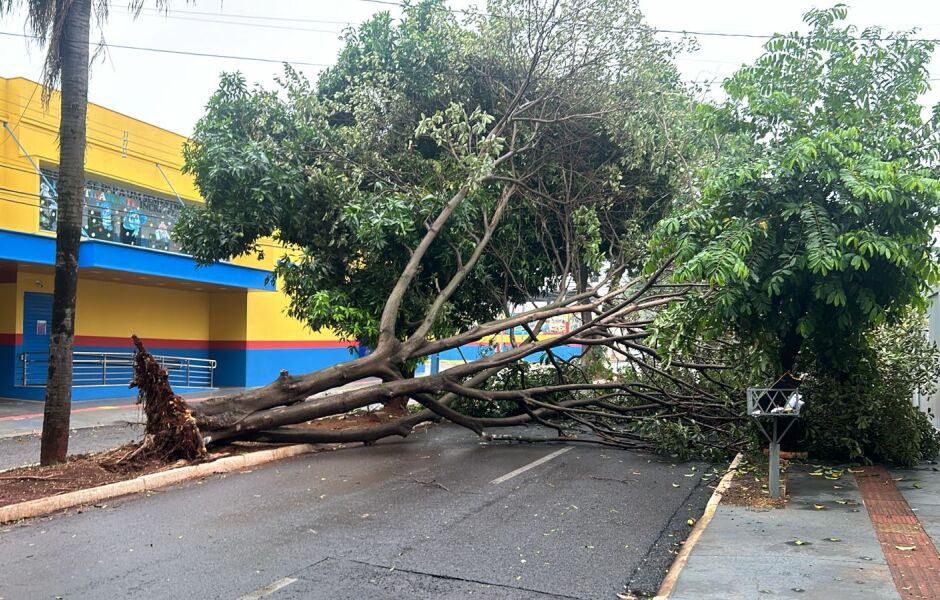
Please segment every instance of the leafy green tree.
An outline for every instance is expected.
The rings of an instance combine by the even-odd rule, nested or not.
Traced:
[[[865,336],[865,344],[857,352],[847,355],[842,369],[838,373],[827,367],[817,368],[808,364],[809,375],[801,387],[807,403],[803,417],[806,425],[802,447],[817,457],[838,460],[856,460],[865,458],[910,466],[922,460],[935,460],[940,450],[940,434],[936,428],[937,415],[928,415],[917,408],[911,401],[914,394],[929,396],[935,393],[940,376],[940,350],[924,336],[925,318],[921,313],[911,313],[895,324],[876,327]]]
[[[398,24],[383,12],[348,33],[337,63],[312,84],[288,69],[277,92],[252,88],[237,74],[225,75],[185,151],[186,170],[193,174],[207,205],[184,214],[174,235],[200,260],[210,261],[264,249],[257,242],[269,236],[293,250],[275,270],[291,300],[289,312],[315,329],[329,327],[344,337],[378,345],[385,303],[435,218],[455,194],[469,184],[467,196],[425,252],[398,311],[394,334],[401,341],[415,335],[441,338],[487,320],[535,297],[558,289],[569,276],[584,281],[627,248],[637,250],[638,230],[652,227],[676,185],[676,157],[665,149],[663,122],[683,110],[677,74],[669,59],[674,48],[653,39],[633,1],[590,3],[495,2],[465,24],[439,0],[427,0],[408,5]],[[544,27],[530,57],[520,56],[521,34]],[[466,270],[440,310],[433,308],[450,281]],[[565,47],[565,32],[594,47]],[[500,220],[498,233],[486,234],[496,213]],[[528,16],[545,21],[522,26]]]
[[[820,365],[837,365],[853,347],[865,346],[865,331],[905,314],[910,305],[923,305],[926,289],[938,281],[938,261],[931,237],[940,217],[940,186],[936,164],[940,151],[937,110],[925,120],[919,98],[929,87],[928,67],[934,43],[912,37],[910,32],[888,33],[875,26],[862,31],[839,23],[848,16],[845,5],[807,12],[808,34],[774,35],[765,45],[765,53],[751,66],[743,67],[724,84],[729,99],[719,107],[701,106],[704,139],[713,140],[714,158],[703,173],[700,192],[684,200],[673,215],[661,221],[653,241],[654,259],[675,255],[675,280],[706,282],[709,288],[663,318],[661,333],[677,346],[701,333],[731,332],[765,359],[762,367],[792,369],[802,350]]]

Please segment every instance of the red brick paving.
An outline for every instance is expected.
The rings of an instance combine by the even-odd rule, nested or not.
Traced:
[[[903,599],[919,599],[940,600],[940,558],[934,545],[894,482],[889,472],[881,466],[870,466],[855,475],[859,490],[881,545],[882,550],[899,593]],[[897,546],[915,546],[915,550],[907,551],[899,550]]]

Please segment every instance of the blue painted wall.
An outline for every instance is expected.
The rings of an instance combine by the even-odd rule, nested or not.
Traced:
[[[356,357],[345,347],[331,348],[269,349],[251,349],[246,352],[245,361],[245,385],[250,387],[268,384],[279,376],[281,370],[285,369],[292,374],[300,374],[320,369],[351,360]]]
[[[440,353],[440,360],[451,361],[473,361],[485,355],[492,354],[494,349],[486,345],[465,345],[458,349],[450,350]],[[569,359],[580,354],[582,350],[580,345],[568,345],[553,349],[554,354],[560,358]],[[539,362],[545,355],[544,351],[527,356],[525,360],[529,362]]]
[[[218,365],[215,374],[215,387],[253,387],[266,385],[278,377],[282,368],[293,374],[300,374],[354,359],[357,355],[345,347],[330,348],[240,349],[228,348],[194,349],[154,348],[151,352],[160,355],[215,359]],[[19,354],[22,350],[21,346],[0,345],[0,365],[8,366],[0,369],[0,397],[16,398],[30,400],[43,400],[45,391],[42,387],[17,387],[15,378],[19,371]],[[73,399],[77,401],[95,399],[135,396],[137,391],[118,386],[73,387]],[[126,352],[132,349],[128,346],[81,346],[77,350],[101,352]],[[481,357],[484,346],[470,345],[460,348],[468,361]],[[555,350],[556,354],[564,358],[570,358],[582,352],[580,346],[566,346]],[[453,350],[441,354],[441,360],[461,360],[460,352]],[[195,388],[173,387],[179,393],[205,391]],[[422,374],[430,365],[429,361],[418,367],[417,373]],[[531,362],[538,361],[542,355],[534,355],[526,359]]]

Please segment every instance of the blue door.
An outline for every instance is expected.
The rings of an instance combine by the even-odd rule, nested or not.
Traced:
[[[49,340],[51,334],[52,294],[27,292],[24,295],[24,310],[23,331],[21,352],[29,353],[24,374],[22,371],[24,364],[21,360],[21,379],[25,374],[25,382],[29,385],[44,385],[47,377]]]

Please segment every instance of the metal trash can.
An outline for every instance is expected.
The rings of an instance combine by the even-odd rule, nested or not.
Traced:
[[[747,415],[754,419],[763,434],[769,442],[769,478],[768,485],[771,498],[780,498],[780,442],[799,417],[801,409],[805,403],[799,391],[800,379],[787,372],[769,387],[747,387]]]

